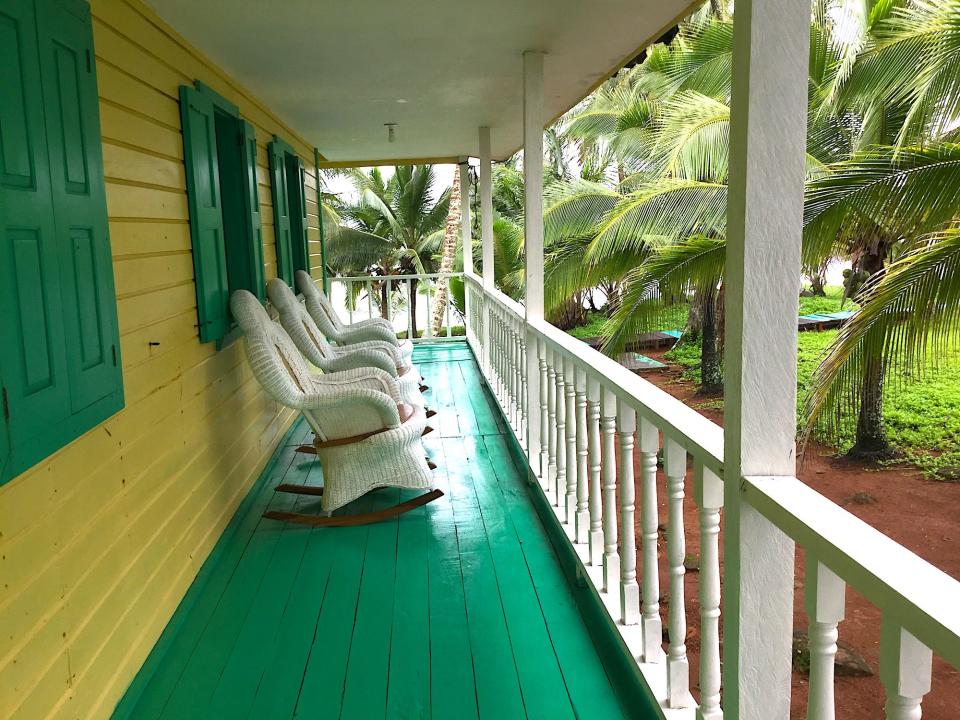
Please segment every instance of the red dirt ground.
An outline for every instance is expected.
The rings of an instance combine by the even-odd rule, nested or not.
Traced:
[[[929,479],[910,467],[874,468],[833,456],[831,449],[811,443],[799,472],[799,479],[952,576],[960,579],[960,485]],[[847,589],[846,618],[839,628],[840,640],[850,645],[866,660],[875,674],[871,677],[838,677],[836,684],[837,720],[877,720],[883,717],[884,692],[878,676],[880,612],[851,588]],[[960,717],[960,673],[935,656],[932,689],[923,702],[924,720],[953,720]],[[673,365],[662,370],[642,373],[645,378],[722,425],[722,410],[698,407],[708,400],[696,395],[696,385],[681,378],[681,369]],[[694,571],[686,574],[688,636],[687,641],[693,692],[698,695],[699,631],[698,574]],[[666,602],[669,588],[665,564],[667,511],[663,474],[659,471],[661,594]],[[684,511],[688,557],[699,558],[698,519],[689,486]],[[805,629],[808,623],[803,607],[803,552],[798,548],[796,565],[794,629]],[[791,718],[806,718],[807,676],[794,672]],[[852,498],[862,492],[876,500],[861,505]],[[663,601],[661,608],[665,629],[667,604]]]

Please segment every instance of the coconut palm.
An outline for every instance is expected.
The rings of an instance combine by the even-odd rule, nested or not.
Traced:
[[[722,290],[725,226],[730,29],[724,22],[702,15],[685,25],[669,47],[654,48],[646,62],[616,86],[605,86],[595,102],[578,111],[571,123],[572,132],[587,141],[610,143],[635,172],[622,180],[615,195],[607,188],[584,188],[546,209],[579,245],[579,252],[594,264],[603,261],[603,273],[620,273],[626,286],[622,304],[606,328],[608,351],[616,350],[638,331],[648,327],[677,295],[695,298],[708,323],[720,319],[715,301]],[[834,32],[838,10],[849,11],[859,3],[817,4],[811,29],[807,207],[804,234],[804,261],[809,271],[821,267],[830,256],[850,255],[867,277],[881,272],[899,247],[953,219],[960,205],[950,189],[935,197],[930,188],[958,187],[957,169],[946,146],[911,148],[902,141],[922,135],[928,144],[939,127],[949,139],[957,103],[952,99],[929,100],[954,86],[949,78],[957,76],[957,53],[940,51],[958,38],[957,32],[937,43],[933,36],[955,25],[960,3],[866,3],[859,34],[839,40]],[[829,372],[848,348],[839,343],[822,368],[819,401],[810,405],[811,421],[837,397],[858,398],[858,452],[885,447],[879,401],[889,364],[861,362],[852,373]],[[590,266],[553,272],[561,281],[558,295],[598,278]],[[902,71],[885,74],[876,69],[878,56],[900,64],[909,53],[911,72],[920,64],[926,83]],[[715,365],[716,351],[708,341],[701,363],[707,375]],[[876,142],[895,144],[901,145],[886,149],[871,147]],[[861,300],[868,302],[883,295],[867,294]],[[871,78],[881,91],[869,92]],[[879,276],[869,287],[881,287]]]
[[[450,190],[446,189],[435,198],[436,176],[432,165],[397,166],[388,180],[377,167],[368,171],[356,170],[349,175],[359,196],[356,201],[346,203],[339,209],[340,223],[328,242],[327,253],[328,263],[336,272],[350,274],[367,274],[386,278],[400,274],[421,274],[433,270],[442,239],[450,201]],[[386,316],[395,283],[385,280],[379,282],[379,303],[382,315]],[[417,331],[417,281],[411,281],[410,308],[414,335]]]

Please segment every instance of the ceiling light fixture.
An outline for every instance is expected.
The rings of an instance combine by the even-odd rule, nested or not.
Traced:
[[[388,142],[392,144],[395,140],[395,129],[398,123],[392,122],[383,123],[388,130]]]

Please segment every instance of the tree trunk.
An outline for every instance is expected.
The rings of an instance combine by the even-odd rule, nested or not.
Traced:
[[[409,282],[410,294],[408,301],[408,310],[410,317],[411,339],[418,337],[417,316],[417,302],[418,280],[412,278]]]
[[[717,315],[718,306],[716,290],[712,289],[704,292],[702,296],[701,329],[701,385],[699,393],[705,395],[718,395],[723,393],[723,375],[721,359],[720,326]]]
[[[883,409],[884,359],[881,354],[866,357],[861,382],[860,403],[855,442],[849,453],[853,457],[874,461],[889,458],[893,453],[886,436]],[[866,252],[861,255],[855,264],[857,270],[868,278],[883,270],[885,256],[889,245],[879,240]]]
[[[818,297],[826,297],[825,286],[825,280],[823,275],[818,272],[810,274],[811,288],[811,295]]]
[[[461,201],[460,174],[458,169],[454,174],[442,248],[441,260],[439,270],[440,274],[453,272],[454,262],[461,223]],[[445,313],[448,300],[448,280],[442,277],[437,282],[432,322],[432,331],[435,336],[439,335],[443,326]]]
[[[388,305],[389,301],[389,291],[390,281],[386,277],[380,284],[380,305],[381,317],[385,319],[389,319]]]

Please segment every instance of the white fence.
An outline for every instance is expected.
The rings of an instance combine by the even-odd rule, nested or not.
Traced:
[[[467,336],[487,380],[586,571],[659,702],[665,718],[721,719],[720,571],[719,536],[724,496],[722,429],[686,405],[574,338],[542,321],[525,321],[523,306],[469,274],[465,277],[468,313]],[[808,720],[834,719],[834,667],[839,625],[843,618],[847,583],[882,612],[880,677],[885,688],[887,720],[918,720],[923,696],[930,691],[933,652],[960,668],[960,584],[795,478],[742,478],[740,503],[754,508],[806,551],[805,608],[809,617],[810,670]],[[699,532],[699,618],[700,668],[688,667],[685,575],[686,537]],[[665,561],[668,565],[667,638],[664,644],[660,607],[657,484],[658,456],[661,452],[667,492]],[[754,617],[740,633],[792,633],[793,627],[779,627],[768,618]],[[697,506],[698,527],[684,528],[683,507],[691,499]],[[640,517],[639,563],[634,523],[638,498]],[[737,668],[724,668],[750,678],[749,657]],[[691,694],[691,674],[699,681],[699,704]],[[727,546],[727,553],[749,553],[751,548]],[[639,453],[639,477],[634,478],[634,453]],[[738,591],[764,593],[764,587],[743,588]],[[771,706],[783,707],[784,698],[771,698]]]
[[[462,315],[449,300],[449,287],[440,332],[433,332],[432,323],[439,282],[448,284],[451,278],[462,278],[463,273],[432,273],[383,276],[333,276],[328,278],[328,295],[341,316],[349,323],[375,317],[384,317],[390,320],[399,334],[404,334],[414,342],[447,340],[454,339],[453,328],[465,324]],[[415,325],[419,337],[412,337]]]

